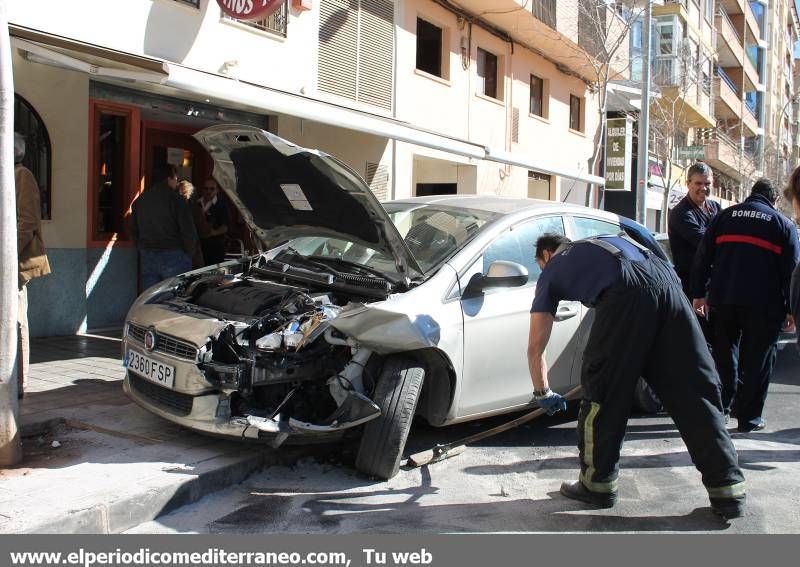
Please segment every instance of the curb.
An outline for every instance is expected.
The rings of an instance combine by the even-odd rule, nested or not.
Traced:
[[[195,502],[212,493],[242,482],[251,475],[271,466],[291,466],[311,453],[308,448],[292,448],[280,450],[267,449],[250,456],[240,457],[184,480],[178,480],[170,486],[146,489],[139,493],[128,495],[115,501],[94,505],[88,508],[70,511],[66,517],[55,518],[33,526],[26,526],[23,533],[74,534],[116,534]]]

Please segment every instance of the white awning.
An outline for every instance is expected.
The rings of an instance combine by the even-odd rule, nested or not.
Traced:
[[[398,120],[271,88],[239,81],[226,76],[201,71],[166,61],[129,54],[17,26],[10,26],[14,45],[25,52],[29,61],[60,67],[110,79],[160,85],[219,102],[242,105],[267,112],[287,115],[401,141],[462,156],[507,164],[592,184],[604,185],[604,178],[547,164],[526,156],[429,131]],[[104,65],[99,62],[103,58],[114,64]]]
[[[589,183],[605,185],[604,178],[584,173],[569,171],[523,156],[425,130],[400,121],[351,109],[303,96],[238,81],[222,76],[168,63],[169,75],[164,84],[180,90],[253,107],[380,136],[469,157],[502,163]]]

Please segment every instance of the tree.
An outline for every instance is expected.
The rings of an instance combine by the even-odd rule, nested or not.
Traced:
[[[576,62],[586,70],[590,84],[590,90],[596,94],[596,110],[599,121],[593,136],[594,150],[587,162],[587,169],[590,174],[602,175],[597,171],[600,160],[600,153],[604,144],[606,129],[606,116],[608,96],[608,85],[610,81],[626,77],[629,73],[631,59],[628,47],[631,29],[640,22],[647,0],[626,0],[622,1],[602,0],[576,0],[573,8],[572,19],[575,25],[574,29],[565,28],[566,35],[577,38],[577,46],[574,50]],[[588,185],[584,203],[588,206],[592,205],[593,186]]]
[[[650,151],[663,166],[661,174],[663,188],[659,231],[665,231],[669,205],[669,195],[682,181],[681,177],[674,175],[676,168],[683,171],[685,158],[680,157],[677,147],[687,145],[687,132],[694,126],[687,101],[692,97],[696,100],[707,100],[710,106],[712,99],[710,75],[702,70],[709,69],[712,58],[711,54],[699,55],[694,47],[684,40],[676,53],[655,57],[653,78],[659,92],[650,107],[650,126],[651,144]],[[716,129],[695,131],[697,136],[709,135],[713,138]],[[656,36],[656,45],[660,39]]]

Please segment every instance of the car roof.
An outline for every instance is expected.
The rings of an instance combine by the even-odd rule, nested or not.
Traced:
[[[387,202],[384,204],[395,203],[401,204],[435,205],[478,210],[506,215],[517,213],[524,213],[532,211],[541,212],[551,211],[561,213],[567,212],[580,213],[588,213],[618,221],[619,216],[609,212],[568,203],[544,200],[490,195],[436,195],[432,196],[405,198]]]

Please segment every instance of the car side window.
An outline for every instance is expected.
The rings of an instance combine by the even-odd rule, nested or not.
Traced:
[[[619,224],[604,220],[585,217],[573,217],[576,234],[574,240],[592,237],[597,235],[618,234],[622,231]]]
[[[526,266],[529,275],[528,285],[536,282],[541,272],[535,260],[535,245],[538,238],[546,233],[565,234],[563,219],[559,216],[538,218],[514,227],[497,238],[484,252],[482,263],[482,272],[485,274],[492,262],[499,260],[511,261]]]

